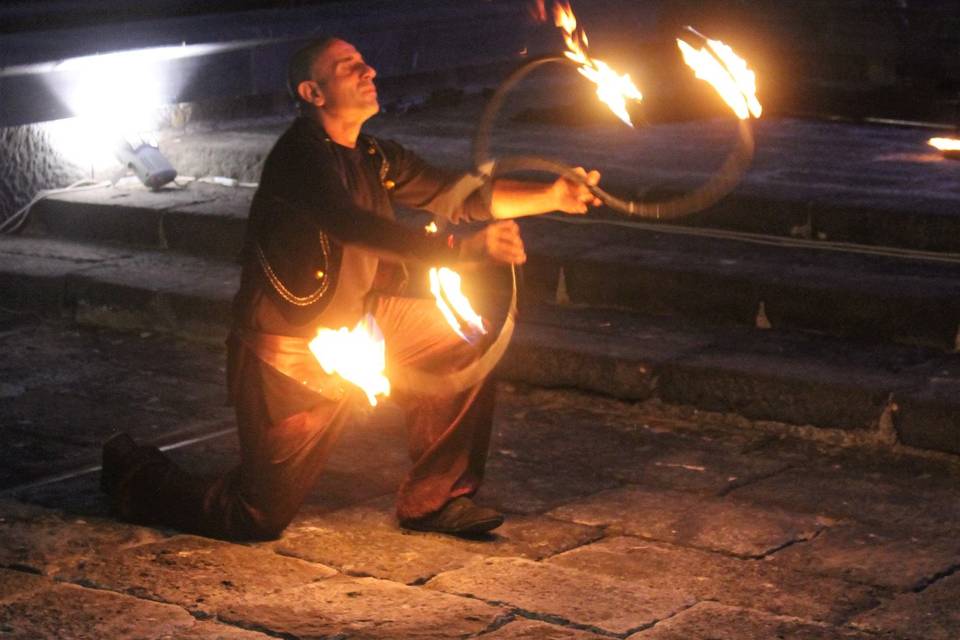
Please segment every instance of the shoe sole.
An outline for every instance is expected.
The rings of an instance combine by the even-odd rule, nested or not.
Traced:
[[[419,526],[415,523],[401,523],[401,527],[407,529],[422,532],[432,532],[446,534],[476,534],[485,533],[497,528],[502,525],[504,521],[504,517],[497,517],[479,521],[471,524],[465,527],[449,528],[445,528],[425,526]]]

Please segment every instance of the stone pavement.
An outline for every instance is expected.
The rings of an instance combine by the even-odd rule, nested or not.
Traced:
[[[955,457],[913,454],[861,446],[845,448],[790,437],[755,423],[726,423],[717,416],[653,401],[627,402],[575,392],[501,383],[488,477],[479,498],[508,512],[506,524],[492,536],[472,539],[400,531],[393,520],[391,495],[407,468],[402,419],[388,402],[378,414],[360,414],[335,451],[319,487],[281,539],[257,544],[237,544],[124,524],[112,519],[97,488],[98,445],[115,429],[126,429],[142,440],[165,445],[181,464],[198,473],[231,467],[238,453],[229,410],[222,406],[224,353],[220,348],[145,331],[123,332],[6,313],[0,316],[0,419],[4,440],[0,459],[0,638],[458,638],[582,640],[619,637],[632,640],[871,639],[949,640],[960,635],[956,601],[960,594],[960,466]]]

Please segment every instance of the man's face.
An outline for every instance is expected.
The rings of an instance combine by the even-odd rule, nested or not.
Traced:
[[[322,91],[324,101],[322,108],[329,113],[341,117],[367,119],[379,112],[379,105],[377,91],[373,81],[376,71],[364,61],[362,56],[353,45],[341,40],[336,40],[313,62],[312,75]]]

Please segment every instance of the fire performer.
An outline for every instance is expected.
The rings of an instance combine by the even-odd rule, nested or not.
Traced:
[[[379,110],[374,70],[350,42],[329,37],[304,47],[291,58],[287,82],[302,112],[269,153],[251,209],[243,255],[242,283],[235,298],[233,328],[228,339],[228,389],[237,414],[241,456],[238,466],[222,476],[205,478],[185,473],[155,447],[139,446],[124,433],[105,443],[101,484],[118,516],[145,524],[162,524],[205,535],[234,539],[270,539],[283,532],[318,479],[324,462],[349,416],[348,400],[325,392],[326,381],[307,345],[320,327],[354,326],[366,311],[371,311],[386,340],[388,377],[391,366],[413,366],[439,374],[456,370],[480,357],[476,348],[455,335],[431,300],[400,297],[388,280],[385,258],[451,266],[485,260],[506,264],[522,264],[527,256],[514,217],[557,211],[578,214],[599,203],[584,186],[563,178],[548,184],[500,180],[491,183],[432,167],[398,144],[361,134],[361,126]],[[491,432],[494,388],[489,379],[452,397],[397,394],[394,398],[407,412],[409,450],[413,465],[397,492],[396,512],[402,528],[462,534],[490,531],[502,523],[503,515],[470,500],[482,480]],[[421,233],[394,221],[393,203],[423,209],[450,220],[494,220],[483,229],[462,239]],[[597,184],[599,173],[587,173],[588,183]]]

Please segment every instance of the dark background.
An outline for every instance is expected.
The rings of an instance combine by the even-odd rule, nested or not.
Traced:
[[[620,63],[648,84],[656,86],[678,61],[672,36],[678,26],[690,24],[734,46],[755,68],[761,81],[761,98],[769,114],[866,117],[957,122],[960,99],[960,1],[876,0],[643,0],[592,0],[572,3],[595,46],[594,54]],[[236,0],[215,3],[162,0],[108,2],[104,0],[39,2],[15,0],[0,7],[0,69],[29,64],[111,50],[186,43],[237,41],[262,38],[304,38],[318,31],[335,31],[363,39],[358,22],[370,21],[372,35],[363,44],[377,56],[382,76],[402,76],[422,72],[423,58],[393,45],[378,51],[386,33],[407,31],[401,39],[442,53],[454,68],[476,66],[482,61],[500,62],[524,46],[536,54],[562,46],[551,24],[537,26],[528,16],[533,0],[449,0],[445,2],[332,2],[321,0]],[[275,91],[279,87],[232,84],[207,93],[242,94]],[[512,16],[511,28],[489,28],[489,16]],[[458,34],[451,42],[431,42],[451,31]],[[197,91],[183,100],[212,97]],[[469,54],[456,61],[458,49]]]

